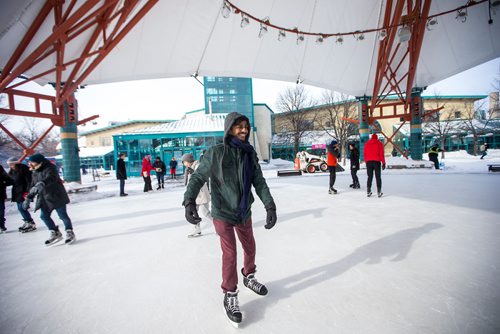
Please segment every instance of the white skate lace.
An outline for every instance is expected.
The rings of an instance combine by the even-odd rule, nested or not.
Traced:
[[[233,313],[238,312],[240,312],[239,305],[237,297],[237,295],[229,295],[228,293],[227,302],[228,300],[228,305],[227,307],[229,311]]]
[[[249,277],[247,282],[247,287],[255,291],[260,292],[263,285],[264,284],[259,283],[255,277]]]

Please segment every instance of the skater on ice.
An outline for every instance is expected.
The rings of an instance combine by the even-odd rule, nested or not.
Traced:
[[[143,159],[142,164],[142,168],[141,172],[143,177],[144,183],[144,192],[146,192],[153,191],[151,181],[151,170],[153,170],[154,169],[151,163],[151,155],[146,155]]]
[[[357,172],[360,168],[359,155],[359,151],[355,144],[356,143],[351,142],[350,144],[349,142],[350,158],[350,164],[351,174],[353,182],[350,186],[351,188],[356,189],[360,189],[360,185],[359,180],[357,174]]]
[[[26,210],[30,207],[30,203],[36,198],[35,207],[35,212],[40,209],[40,217],[50,231],[49,239],[45,241],[45,245],[51,245],[63,239],[58,227],[52,219],[50,214],[55,210],[64,224],[66,232],[65,244],[69,244],[75,242],[75,235],[73,229],[71,220],[67,212],[66,206],[70,201],[62,181],[57,171],[57,167],[48,160],[42,154],[38,153],[33,155],[29,159],[29,166],[33,173],[29,192],[23,204],[23,208]]]
[[[209,183],[205,183],[202,187],[196,199],[196,207],[199,212],[201,209],[201,214],[207,218],[210,222],[213,219],[210,212],[210,199],[211,201],[209,190],[207,184]],[[182,162],[186,169],[184,176],[184,183],[186,187],[191,176],[197,169],[199,165],[199,161],[195,161],[193,156],[191,153],[187,153],[182,156]],[[192,232],[187,237],[195,237],[201,235],[201,230],[200,223],[196,223],[194,227]]]
[[[384,149],[383,145],[379,139],[377,134],[372,134],[371,139],[366,142],[364,146],[364,159],[366,163],[367,175],[368,175],[367,184],[367,197],[371,197],[372,194],[371,189],[373,177],[374,173],[375,174],[378,198],[383,195],[382,190],[381,169],[385,170],[386,165],[385,162]]]
[[[440,148],[439,147],[437,143],[436,143],[431,146],[429,151],[428,154],[429,161],[432,161],[434,164],[436,170],[440,169],[440,168],[438,157],[438,153],[440,152],[444,152],[444,150]]]
[[[327,147],[327,162],[329,173],[329,187],[328,194],[337,194],[337,191],[334,186],[336,179],[336,170],[338,162],[338,158],[340,157],[340,152],[338,143],[336,140],[332,140],[330,144]]]
[[[24,209],[22,205],[27,196],[32,177],[32,173],[27,165],[18,162],[18,159],[14,157],[10,157],[7,161],[10,169],[9,174],[13,181],[11,192],[11,201],[16,203],[18,211],[21,215],[24,222],[22,226],[18,228],[20,232],[24,233],[36,230],[36,225],[29,211]]]
[[[156,157],[155,161],[153,165],[155,169],[156,174],[158,183],[157,190],[164,189],[164,178],[166,170],[166,166],[164,162],[162,161],[160,157]]]
[[[124,153],[120,153],[116,168],[116,178],[119,180],[120,184],[120,195],[121,197],[128,196],[128,195],[125,191],[125,180],[127,179],[127,175],[125,163],[124,158],[125,160],[125,155]]]
[[[6,230],[5,221],[5,201],[7,198],[6,187],[12,185],[12,180],[4,169],[0,164],[0,233],[4,233]]]
[[[251,212],[251,206],[254,200],[251,190],[251,185],[265,206],[267,213],[265,229],[271,229],[275,224],[277,219],[275,203],[262,173],[255,150],[248,140],[250,135],[250,123],[247,117],[235,112],[226,115],[224,130],[224,142],[208,149],[200,163],[199,167],[190,177],[184,197],[185,214],[187,221],[196,226],[200,221],[197,210],[196,199],[202,187],[210,180],[210,187],[212,199],[212,216],[215,229],[220,238],[222,253],[222,282],[221,287],[224,294],[223,303],[224,309],[229,320],[236,326],[242,321],[242,314],[239,307],[237,286],[238,280],[236,234],[242,246],[244,253],[244,264],[241,270],[244,286],[260,295],[267,295],[267,288],[255,279],[256,267],[255,261],[256,247],[253,232]]]
[[[479,158],[482,159],[487,155],[487,151],[489,146],[488,143],[484,143],[484,144],[480,146],[480,150],[482,153],[481,157]]]
[[[169,161],[170,173],[171,179],[175,179],[176,171],[176,170],[178,163],[175,158],[176,157],[172,157],[170,163]]]

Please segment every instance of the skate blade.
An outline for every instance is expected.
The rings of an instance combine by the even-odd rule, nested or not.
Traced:
[[[74,243],[76,240],[76,238],[70,241],[65,241],[66,246],[67,245],[70,245]]]
[[[57,239],[50,243],[47,243],[46,246],[51,246],[56,244],[62,240],[64,238],[60,237],[62,238]]]
[[[191,234],[186,237],[190,238],[194,238],[202,236],[202,233],[198,233],[196,234]]]
[[[24,230],[18,231],[21,233],[27,233],[31,232],[36,231],[36,228],[28,230]]]
[[[233,327],[238,328],[241,323],[238,323],[233,321],[227,316],[226,311],[224,307],[224,305],[222,308],[225,316],[228,321],[230,322]]]

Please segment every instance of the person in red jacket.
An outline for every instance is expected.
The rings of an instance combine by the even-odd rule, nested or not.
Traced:
[[[336,179],[336,171],[338,160],[340,156],[339,144],[336,140],[332,140],[330,144],[327,147],[327,161],[328,169],[330,174],[329,183],[329,188],[328,193],[331,194],[337,194],[337,191],[334,187],[334,186]]]
[[[372,134],[371,139],[366,142],[364,146],[364,159],[366,163],[367,175],[368,175],[367,186],[367,196],[369,197],[372,195],[371,188],[373,177],[374,171],[376,180],[378,198],[383,195],[382,191],[381,169],[385,169],[386,165],[385,163],[384,150],[383,145],[379,139],[377,134]]]
[[[143,159],[142,164],[142,168],[141,172],[145,183],[144,188],[144,192],[153,191],[152,187],[150,173],[152,169],[153,171],[153,167],[151,163],[151,155],[146,155]]]

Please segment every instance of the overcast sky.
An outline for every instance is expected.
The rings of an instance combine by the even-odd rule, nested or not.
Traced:
[[[104,123],[110,120],[154,119],[179,119],[186,112],[197,109],[204,108],[203,91],[203,86],[192,78],[181,78],[179,79],[164,79],[106,84],[90,86],[78,92],[78,97],[80,112],[87,117],[94,114],[100,114],[99,123]],[[478,95],[490,93],[493,89],[492,84],[495,78],[500,75],[500,58],[498,58],[428,87],[423,95],[432,95],[436,93],[440,95]],[[275,103],[278,95],[288,87],[292,87],[296,84],[269,80],[253,79],[253,97],[255,103],[265,103],[273,110],[277,112]],[[305,86],[311,95],[320,98],[323,89],[310,86]]]
[[[203,91],[203,86],[193,78],[181,78],[177,79],[163,79],[105,84],[88,86],[77,93],[77,97],[79,105],[80,119],[96,114],[100,115],[96,125],[88,127],[102,127],[107,125],[109,121],[144,120],[155,119],[179,119],[184,113],[197,109],[204,108]],[[500,76],[500,58],[491,61],[461,73],[428,87],[423,95],[486,95],[493,90],[493,81]],[[272,109],[277,112],[275,104],[277,98],[286,88],[295,86],[295,84],[276,81],[253,79],[253,95],[255,103],[265,103]],[[35,84],[31,84],[25,89],[53,95],[53,89],[47,86],[41,87]],[[312,96],[319,98],[323,90],[318,88],[305,85]],[[11,127],[18,121],[9,121]]]

